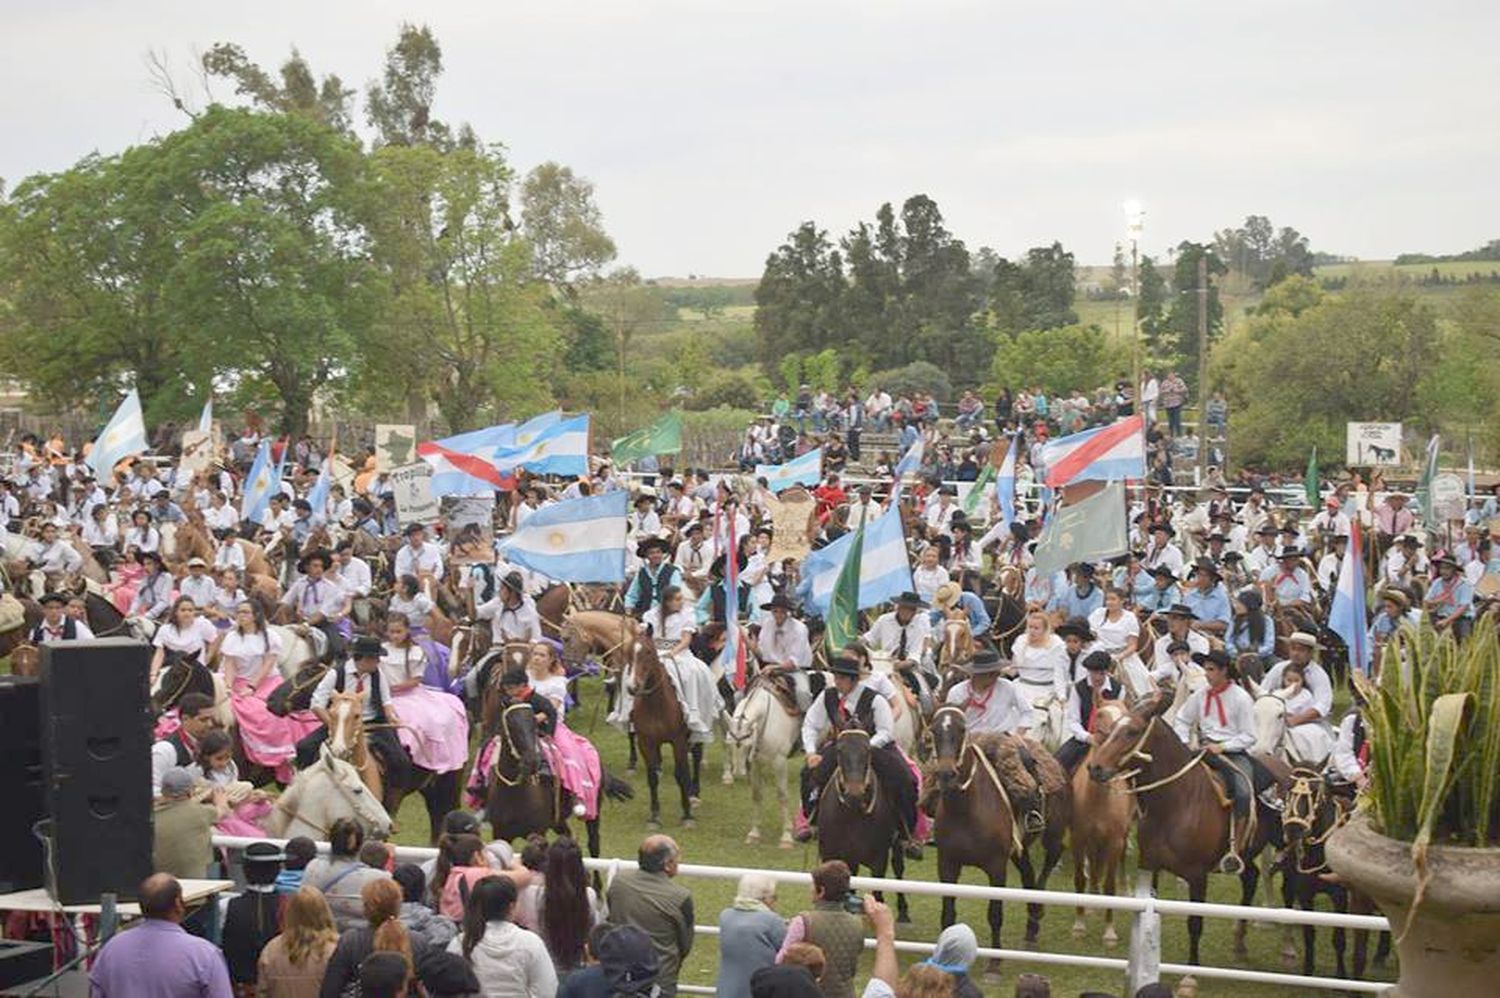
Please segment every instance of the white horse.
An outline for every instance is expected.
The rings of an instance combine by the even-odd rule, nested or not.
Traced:
[[[767,766],[774,775],[782,822],[780,848],[789,849],[793,846],[792,822],[787,783],[788,758],[801,733],[801,716],[791,714],[765,684],[756,682],[740,701],[728,723],[726,735],[732,767],[731,774],[744,775],[751,785],[752,799],[751,826],[744,841],[752,845],[761,842],[759,822]]]
[[[1208,685],[1206,676],[1201,666],[1192,662],[1187,662],[1180,669],[1177,682],[1175,683],[1173,701],[1162,718],[1169,725],[1186,703],[1190,696],[1198,690]]]
[[[901,706],[894,719],[893,730],[897,743],[909,759],[916,759],[918,725],[915,708],[904,697],[909,688],[902,677],[895,672],[893,657],[888,653],[872,651],[870,655],[873,671],[888,675],[895,686]],[[936,698],[936,689],[931,693]]]
[[[321,658],[327,636],[315,629],[308,629],[305,636],[299,628],[287,625],[267,624],[267,630],[276,634],[281,642],[277,666],[284,678],[293,679],[303,667]]]
[[[1324,721],[1291,726],[1286,725],[1286,714],[1295,712],[1283,690],[1257,697],[1254,705],[1257,735],[1252,753],[1277,756],[1293,767],[1321,771],[1326,765],[1334,745],[1335,737],[1331,727]]]
[[[392,820],[380,800],[367,789],[357,769],[351,763],[338,759],[326,744],[317,763],[299,772],[264,820],[267,834],[278,837],[308,836],[316,840],[327,840],[329,827],[340,818],[351,818],[358,822],[368,835],[383,838],[391,833]]]

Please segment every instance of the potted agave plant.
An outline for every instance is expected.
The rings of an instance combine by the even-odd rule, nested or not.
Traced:
[[[1465,643],[1425,627],[1406,631],[1388,645],[1377,680],[1358,683],[1366,700],[1365,725],[1370,748],[1367,785],[1356,816],[1329,839],[1327,862],[1345,883],[1368,894],[1390,919],[1400,958],[1400,978],[1394,993],[1405,998],[1500,994],[1500,641],[1493,621],[1480,620]]]

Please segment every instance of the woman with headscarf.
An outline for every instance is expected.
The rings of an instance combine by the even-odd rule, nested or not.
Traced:
[[[786,934],[786,921],[772,909],[776,898],[776,881],[765,873],[750,873],[741,877],[733,903],[719,914],[719,971],[715,987],[717,994],[726,998],[751,998],[750,977],[760,968],[773,966]]]
[[[981,992],[969,975],[969,969],[977,957],[978,945],[975,933],[967,924],[957,923],[944,930],[937,939],[933,954],[924,963],[944,972],[953,978],[953,994],[958,998],[981,998]]]

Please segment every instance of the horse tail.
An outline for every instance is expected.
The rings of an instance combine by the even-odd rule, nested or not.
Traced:
[[[625,781],[612,775],[606,771],[601,774],[601,789],[606,798],[619,802],[634,799],[634,791],[632,785]]]

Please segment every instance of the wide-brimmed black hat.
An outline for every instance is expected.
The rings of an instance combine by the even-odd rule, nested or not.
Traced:
[[[908,591],[901,594],[892,601],[893,605],[899,607],[905,606],[920,609],[924,609],[929,606],[917,593]]]
[[[1193,609],[1185,604],[1177,603],[1172,605],[1162,612],[1166,615],[1171,616],[1179,616],[1191,620],[1197,619],[1197,615]]]
[[[1300,548],[1288,545],[1281,548],[1278,552],[1276,557],[1280,560],[1291,558],[1301,558],[1305,557],[1305,552]]]
[[[829,671],[836,675],[843,675],[857,677],[862,674],[862,665],[859,659],[853,655],[841,653],[833,659],[829,666]]]
[[[636,551],[637,556],[641,558],[646,558],[651,550],[659,550],[667,554],[670,550],[669,544],[661,538],[653,536],[647,538],[638,544]]]
[[[152,550],[150,551],[137,551],[135,558],[138,563],[143,563],[149,559],[156,562],[159,567],[164,564],[162,557],[158,551]]]
[[[67,596],[59,592],[48,592],[39,597],[37,601],[39,604],[44,606],[53,603],[59,603],[66,604],[68,600]]]
[[[511,571],[501,578],[500,583],[502,587],[509,589],[519,595],[524,593],[524,580],[519,571]]]
[[[1193,661],[1201,666],[1211,662],[1224,669],[1231,678],[1237,678],[1237,670],[1228,652],[1222,649],[1214,649],[1204,653],[1193,653],[1191,657]]]
[[[1158,578],[1165,577],[1176,581],[1177,577],[1175,573],[1170,566],[1164,564],[1160,564],[1147,569],[1148,574]]]
[[[977,650],[972,660],[967,667],[968,672],[973,676],[995,674],[1003,671],[1008,663],[997,651],[987,648]]]
[[[298,571],[305,574],[311,561],[320,560],[325,570],[333,563],[333,555],[325,549],[316,549],[303,555],[298,562]]]
[[[1256,536],[1274,536],[1279,532],[1274,524],[1269,521],[1266,521],[1254,531]]]
[[[1174,536],[1176,531],[1169,523],[1162,521],[1153,522],[1150,528],[1152,532],[1161,531],[1166,533],[1169,537]]]
[[[403,532],[408,537],[416,533],[421,532],[425,533],[428,529],[426,525],[418,522],[414,522],[407,525]]]
[[[384,656],[384,646],[378,638],[370,635],[358,635],[351,644],[351,656],[356,659],[361,658],[379,658]]]
[[[1433,567],[1443,564],[1447,564],[1457,568],[1461,567],[1456,559],[1447,553],[1441,553],[1431,558],[1430,562]]]
[[[795,605],[785,594],[779,593],[773,596],[772,599],[765,603],[760,605],[760,609],[765,610],[770,610],[778,608],[784,609],[793,613],[796,609]]]
[[[1080,615],[1068,619],[1054,630],[1061,637],[1076,636],[1085,641],[1092,641],[1096,637],[1089,624],[1088,620]]]
[[[1201,571],[1209,573],[1213,575],[1217,578],[1222,578],[1222,573],[1216,564],[1210,559],[1203,557],[1199,557],[1193,564],[1192,572],[1196,573]]]

